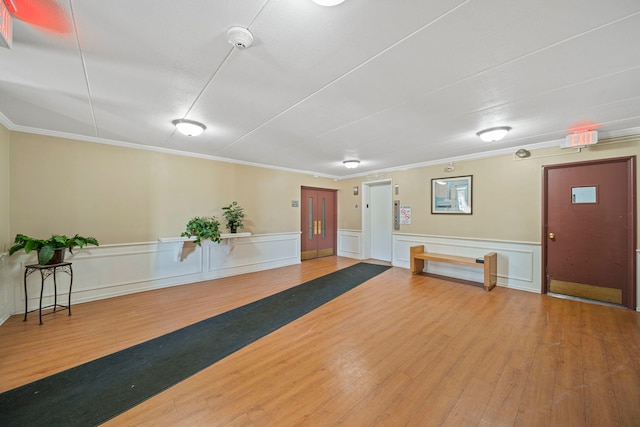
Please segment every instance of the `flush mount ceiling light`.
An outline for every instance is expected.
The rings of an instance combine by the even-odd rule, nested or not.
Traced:
[[[351,169],[357,168],[360,162],[359,160],[346,160],[342,162],[344,164],[346,168]]]
[[[505,126],[495,127],[483,130],[478,132],[477,134],[483,141],[488,142],[493,142],[498,141],[505,137],[507,133],[511,130],[511,127]]]
[[[207,127],[203,124],[195,121],[184,119],[177,119],[172,122],[176,127],[177,130],[184,135],[189,136],[197,136],[201,134]]]
[[[323,6],[335,6],[345,1],[346,0],[312,0],[317,4]]]
[[[529,157],[531,153],[528,150],[524,149],[520,149],[515,152],[515,156],[516,156],[519,158],[525,158]]]

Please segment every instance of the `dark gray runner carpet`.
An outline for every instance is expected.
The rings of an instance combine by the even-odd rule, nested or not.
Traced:
[[[332,273],[143,343],[0,394],[0,426],[95,426],[112,418],[200,371],[249,344],[291,322],[390,268],[382,265],[359,263]]]

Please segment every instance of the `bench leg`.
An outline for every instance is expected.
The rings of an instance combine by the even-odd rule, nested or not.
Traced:
[[[489,291],[495,287],[497,283],[497,252],[492,252],[484,255],[484,287],[486,291]]]
[[[411,273],[414,275],[419,273],[424,270],[424,259],[415,259],[414,254],[424,253],[424,245],[416,246],[410,247],[410,263]]]

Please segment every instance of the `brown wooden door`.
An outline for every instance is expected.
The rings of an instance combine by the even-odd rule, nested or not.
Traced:
[[[336,194],[335,190],[331,190],[303,187],[301,193],[301,232],[301,260],[334,255],[336,252],[336,237],[337,233],[336,224],[337,211],[336,210]]]
[[[545,286],[544,291],[609,302],[635,308],[635,205],[635,158],[622,158],[544,167],[544,200],[543,251]]]

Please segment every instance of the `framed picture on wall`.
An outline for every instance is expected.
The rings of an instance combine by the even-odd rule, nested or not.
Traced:
[[[467,176],[438,178],[431,180],[431,214],[472,214],[472,175]]]

